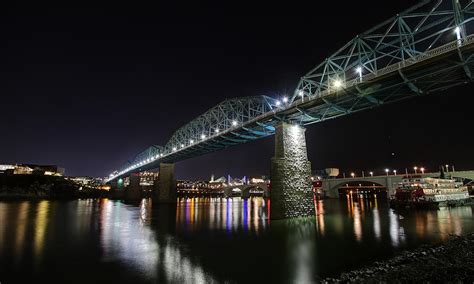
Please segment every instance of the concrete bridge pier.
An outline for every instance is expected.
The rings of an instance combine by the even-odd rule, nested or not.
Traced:
[[[125,198],[125,199],[130,200],[136,200],[141,199],[141,192],[140,181],[140,177],[139,173],[131,173],[129,177],[129,185],[126,191]]]
[[[315,214],[311,178],[311,164],[307,157],[307,151],[305,137],[305,129],[300,126],[293,125],[283,122],[276,126],[275,141],[275,155],[271,161],[271,219],[280,219],[303,216],[311,216]]]
[[[123,188],[123,180],[121,179],[117,180],[114,180],[110,182],[110,197],[113,199],[119,199],[123,198],[124,189]]]
[[[160,163],[159,170],[159,176],[157,181],[155,181],[154,188],[154,200],[159,203],[175,203],[177,196],[176,181],[174,175],[174,163]]]

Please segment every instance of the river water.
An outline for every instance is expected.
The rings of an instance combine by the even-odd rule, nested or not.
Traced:
[[[150,199],[144,199],[138,204],[131,204],[105,199],[95,199],[68,201],[28,201],[0,202],[0,283],[49,283],[53,282],[72,283],[211,283],[215,282],[240,283],[300,283],[317,282],[319,278],[335,275],[344,270],[355,268],[392,256],[397,251],[430,243],[437,243],[447,239],[450,234],[462,234],[474,231],[473,207],[461,207],[442,210],[397,212],[389,208],[386,200],[369,199],[317,200],[315,217],[270,222],[267,217],[270,212],[270,202],[261,198],[252,198],[248,200],[216,198],[180,198],[176,206],[153,204]]]

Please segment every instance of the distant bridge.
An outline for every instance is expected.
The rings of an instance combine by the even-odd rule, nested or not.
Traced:
[[[225,197],[231,197],[236,194],[244,198],[248,198],[249,197],[253,194],[252,191],[259,191],[263,197],[270,197],[270,190],[267,183],[257,183],[255,184],[230,185],[223,188],[223,192]],[[233,190],[238,189],[239,192],[237,193]]]
[[[353,184],[359,182],[372,183],[376,185],[381,186],[387,189],[387,193],[390,195],[394,194],[397,184],[401,182],[404,175],[406,174],[402,174],[398,175],[369,176],[361,177],[341,178],[331,179],[327,179],[323,180],[322,184],[322,188],[326,195],[331,198],[339,198],[339,189],[349,184]],[[446,175],[453,177],[451,178],[474,180],[474,169],[469,171],[460,171],[450,172]],[[425,177],[439,177],[440,172],[435,172],[431,173],[419,173],[418,175]]]
[[[156,168],[239,144],[276,134],[276,147],[271,170],[273,188],[272,203],[274,216],[278,216],[282,210],[282,216],[303,215],[297,209],[302,203],[307,204],[309,212],[314,210],[311,197],[310,164],[307,158],[304,130],[300,127],[406,99],[441,91],[473,81],[474,55],[474,2],[463,0],[425,1],[357,36],[301,78],[297,87],[289,98],[274,98],[266,96],[255,96],[227,99],[191,121],[176,131],[164,146],[154,145],[148,148],[122,167],[110,174],[107,181],[111,182],[134,173]],[[163,193],[172,189],[163,187],[166,181],[160,189]],[[165,193],[166,198],[173,198],[172,194]],[[166,176],[173,177],[168,168]]]

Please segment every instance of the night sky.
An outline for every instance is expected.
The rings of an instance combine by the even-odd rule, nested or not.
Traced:
[[[95,5],[72,6],[47,6],[42,2],[36,6],[11,6],[0,18],[0,78],[1,110],[0,163],[23,163],[56,164],[65,167],[68,175],[105,176],[152,144],[164,145],[174,131],[192,119],[226,98],[261,94],[276,97],[292,93],[300,77],[356,35],[418,2],[416,1],[314,1],[308,2],[292,1],[245,4],[239,1],[202,2],[189,4],[183,2],[140,6],[100,6]],[[418,98],[314,125],[307,127],[308,154],[314,169],[337,166],[345,171],[373,170],[381,173],[385,167],[402,171],[405,167],[424,166],[429,170],[435,170],[439,164],[453,164],[459,169],[474,169],[473,136],[473,85],[467,85],[442,93]],[[211,174],[222,175],[229,173],[234,176],[268,174],[273,153],[273,137],[177,163],[177,178],[208,178]]]

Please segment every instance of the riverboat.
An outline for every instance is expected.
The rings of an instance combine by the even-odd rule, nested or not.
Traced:
[[[392,207],[425,208],[437,208],[463,205],[471,203],[471,201],[467,187],[453,179],[440,177],[441,178],[424,177],[419,175],[403,176],[402,182],[399,183],[396,189],[395,195],[391,198],[390,203]]]

